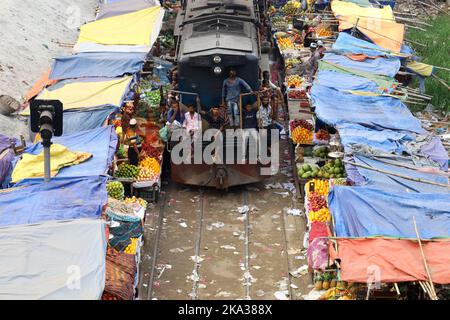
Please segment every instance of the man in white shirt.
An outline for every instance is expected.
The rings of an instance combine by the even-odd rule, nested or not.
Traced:
[[[195,107],[193,105],[189,105],[188,107],[187,105],[188,112],[185,113],[183,124],[183,128],[193,137],[198,137],[202,130],[202,123],[200,115],[195,111]]]

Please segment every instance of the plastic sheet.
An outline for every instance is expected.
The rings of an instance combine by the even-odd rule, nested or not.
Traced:
[[[325,53],[323,60],[329,62],[333,63],[340,66],[370,73],[373,74],[383,75],[393,77],[397,74],[400,68],[401,64],[400,59],[395,57],[386,58],[382,57],[372,58],[368,58],[363,61],[356,61],[351,59],[344,55],[340,55],[332,53]]]
[[[420,121],[414,117],[406,106],[398,99],[387,97],[362,96],[344,93],[338,91],[321,85],[314,85],[311,91],[311,95],[318,117],[323,121],[330,125],[335,126],[342,123],[351,122],[370,127],[409,131],[419,133],[425,133],[425,131],[421,126]]]
[[[68,135],[84,131],[95,129],[100,127],[104,125],[106,120],[111,113],[118,112],[119,108],[115,107],[107,107],[103,108],[83,111],[73,111],[65,112],[63,118],[63,131],[64,135]]]
[[[106,252],[105,223],[99,219],[80,219],[65,221],[54,221],[36,225],[22,225],[2,228],[0,234],[0,243],[2,250],[0,250],[0,300],[10,299],[27,300],[45,299],[50,300],[97,300],[101,297],[105,284],[105,256]]]
[[[93,157],[87,161],[78,165],[61,169],[57,176],[60,178],[75,178],[93,176],[97,176],[105,174],[112,162],[117,144],[118,138],[113,126],[109,126],[65,136],[52,138],[53,143],[58,143],[70,149],[93,154]],[[37,143],[25,149],[25,153],[38,154],[43,150],[42,143]],[[34,180],[41,181],[43,179],[26,179],[20,184],[27,184]]]
[[[339,257],[341,260],[340,265],[341,269],[340,276],[343,281],[365,283],[370,279],[375,282],[381,282],[385,283],[415,281],[427,281],[428,277],[424,265],[418,241],[386,239],[337,239]],[[450,274],[447,269],[450,264],[450,241],[442,240],[441,241],[423,242],[424,251],[431,274],[432,279],[434,283],[442,284],[446,284],[450,283]]]
[[[417,238],[414,230],[413,217],[415,217],[421,238],[426,239],[450,237],[450,198],[448,193],[436,193],[432,194],[422,193],[395,192],[365,187],[350,187],[334,186],[331,190],[329,197],[329,207],[335,222],[335,232],[338,237],[361,237],[382,236],[404,238]]]
[[[123,0],[119,1],[105,3],[99,3],[99,11],[96,17],[97,20],[103,19],[119,15],[125,14],[144,9],[149,7],[156,6],[160,6],[160,0]]]
[[[100,52],[98,53],[80,53],[76,55],[67,56],[55,58],[49,78],[50,79],[64,79],[90,77],[110,77],[108,78],[119,77],[128,74],[133,74],[141,71],[144,64],[145,54],[141,53],[116,53]]]

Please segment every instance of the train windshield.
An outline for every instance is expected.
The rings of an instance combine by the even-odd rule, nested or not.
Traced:
[[[193,31],[196,32],[207,32],[218,31],[222,33],[244,33],[244,23],[242,22],[229,20],[219,19],[205,21],[194,24]]]

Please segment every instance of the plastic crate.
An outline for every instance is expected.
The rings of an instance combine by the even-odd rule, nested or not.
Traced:
[[[138,188],[134,188],[134,190],[135,196],[143,199],[150,203],[157,203],[159,199],[159,186],[155,184],[154,186],[148,187]]]

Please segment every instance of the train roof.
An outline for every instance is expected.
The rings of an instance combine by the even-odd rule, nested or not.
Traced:
[[[238,53],[245,54],[258,53],[258,35],[255,26],[254,5],[252,0],[216,1],[204,0],[188,1],[185,9],[178,17],[181,40],[179,54],[180,56],[189,55],[210,54],[219,52],[224,53]]]
[[[183,26],[187,24],[192,23],[213,17],[221,18],[223,19],[227,18],[245,21],[256,21],[256,19],[253,0],[226,0],[222,1],[202,0],[197,0],[195,1],[186,1],[186,7],[180,11],[177,17],[175,25],[175,35],[180,35],[180,31]]]

